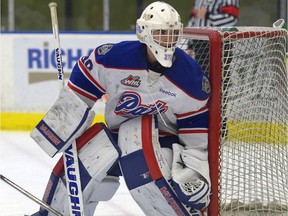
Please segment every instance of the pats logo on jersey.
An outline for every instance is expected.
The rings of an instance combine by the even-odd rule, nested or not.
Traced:
[[[152,115],[161,113],[165,113],[168,109],[168,107],[166,103],[160,100],[159,100],[152,104],[144,104],[143,105],[141,96],[137,93],[132,91],[127,91],[122,94],[118,101],[114,111],[115,114],[118,115],[130,118],[132,118],[145,115]]]
[[[99,55],[104,55],[109,51],[110,51],[113,46],[112,44],[107,44],[103,45],[97,49],[98,56]]]
[[[141,83],[140,77],[138,76],[129,75],[128,77],[121,80],[121,84],[128,86],[135,87],[139,87]]]

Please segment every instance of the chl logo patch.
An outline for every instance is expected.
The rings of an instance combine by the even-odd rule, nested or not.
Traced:
[[[211,91],[210,86],[210,85],[209,81],[207,77],[203,76],[202,83],[202,89],[205,93],[209,94],[207,93],[210,93],[210,89]]]
[[[110,51],[113,46],[112,44],[104,44],[106,45],[102,45],[102,46],[98,48],[97,53],[98,51],[98,55],[104,55],[109,51]]]
[[[121,80],[121,84],[128,86],[135,87],[139,87],[141,83],[140,77],[138,76],[129,75],[128,77]]]

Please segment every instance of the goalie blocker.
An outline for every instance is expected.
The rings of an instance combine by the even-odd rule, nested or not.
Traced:
[[[37,125],[32,131],[30,135],[39,146],[51,157],[58,153],[63,151],[78,137],[88,128],[89,128],[93,120],[95,115],[93,111],[67,86],[62,88],[59,96],[54,104],[44,117]]]
[[[111,198],[119,187],[119,177],[111,176],[107,176],[107,174],[111,168],[115,165],[120,155],[120,150],[113,139],[109,131],[103,123],[96,123],[82,135],[76,139],[81,180],[81,186],[83,189],[83,201],[85,209],[84,215],[86,216],[93,215],[96,207],[99,201],[105,201],[111,199]],[[74,215],[78,215],[79,205],[79,201],[76,196],[67,197],[66,178],[74,179],[75,177],[73,170],[68,173],[70,174],[66,177],[64,170],[63,158],[60,159],[54,168],[52,172],[43,197],[43,201],[59,212],[64,215],[69,215],[69,205],[68,198],[70,198]],[[53,214],[42,208],[36,213],[32,216],[52,216]],[[68,186],[72,194],[77,195],[79,188],[71,181]],[[69,158],[66,163],[73,163],[73,158]]]

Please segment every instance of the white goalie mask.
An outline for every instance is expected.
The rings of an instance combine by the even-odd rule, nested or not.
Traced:
[[[173,7],[166,3],[158,1],[151,4],[146,7],[141,16],[136,23],[136,34],[141,43],[145,43],[150,49],[157,60],[162,66],[167,67],[171,67],[174,53],[177,46],[182,37],[183,31],[183,25],[179,14]]]

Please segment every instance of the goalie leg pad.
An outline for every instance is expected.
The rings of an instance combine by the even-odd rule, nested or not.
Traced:
[[[112,167],[116,164],[120,156],[120,149],[113,140],[109,131],[104,124],[96,123],[81,136],[76,140],[79,160],[79,167],[81,179],[81,182],[85,215],[93,215],[98,201],[105,201],[110,199],[115,193],[119,186],[119,177],[107,176],[107,174]],[[69,215],[69,205],[66,184],[66,179],[64,169],[63,158],[61,158],[55,166],[51,175],[43,197],[43,201],[64,215]],[[52,214],[41,208],[39,212],[41,216],[52,215]],[[77,199],[74,204],[77,209]]]
[[[158,153],[154,153],[152,145],[160,146],[158,140],[158,130],[155,129],[157,124],[153,120],[152,116],[146,116],[132,119],[122,124],[119,131],[118,141],[122,154],[120,161],[121,170],[129,190],[132,196],[142,210],[147,215],[166,215],[170,216],[175,215],[191,215],[191,213],[182,205],[167,181],[163,176],[164,175],[168,177],[170,176],[170,171],[165,158],[158,149]],[[150,160],[147,158],[154,158],[154,160]]]
[[[90,126],[93,120],[95,114],[68,86],[62,87],[62,89],[57,100],[41,121],[37,125],[32,131],[30,135],[41,148],[51,157],[58,153],[63,151],[78,137]]]
[[[83,192],[84,197],[84,208],[85,212],[84,215],[90,216],[94,215],[95,210],[97,205],[98,205],[99,201],[106,201],[111,199],[116,192],[120,185],[119,181],[119,177],[111,176],[106,176],[101,182],[91,179],[88,184],[85,188]],[[69,215],[69,206],[68,200],[67,191],[63,177],[57,177],[51,173],[51,176],[45,193],[46,193],[49,185],[52,185],[51,190],[46,195],[51,196],[49,205],[54,209],[58,211],[64,215]],[[31,216],[54,216],[54,214],[49,212],[41,207],[40,210]],[[77,207],[77,201],[76,199],[73,206]]]

